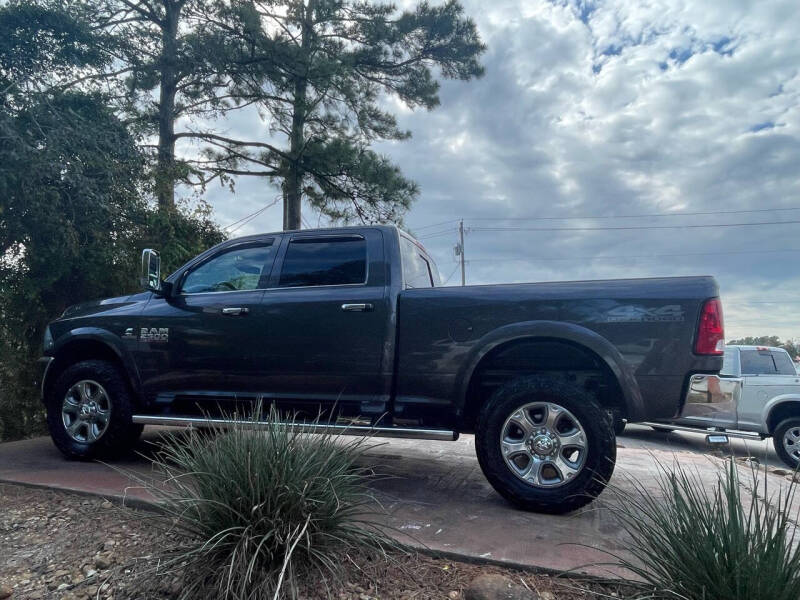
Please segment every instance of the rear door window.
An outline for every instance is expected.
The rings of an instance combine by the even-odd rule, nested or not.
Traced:
[[[360,236],[337,236],[337,237],[294,239],[290,241],[284,258],[279,281],[279,287],[298,287],[361,284],[366,283],[367,267],[367,253],[366,240]]]

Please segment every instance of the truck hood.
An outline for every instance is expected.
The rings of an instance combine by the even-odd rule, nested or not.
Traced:
[[[63,318],[72,318],[106,311],[115,308],[125,306],[139,302],[143,302],[149,299],[153,293],[150,292],[142,292],[134,294],[85,302],[69,306],[60,317]]]

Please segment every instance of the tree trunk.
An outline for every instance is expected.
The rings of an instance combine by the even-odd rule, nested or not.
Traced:
[[[301,55],[304,64],[300,70],[302,74],[295,76],[293,109],[290,139],[290,158],[287,175],[283,185],[284,205],[284,230],[301,229],[302,187],[304,175],[302,167],[302,155],[305,143],[304,132],[307,104],[307,71],[313,32],[313,17],[315,0],[309,0],[305,13],[302,28]]]
[[[174,198],[176,177],[175,168],[175,101],[178,81],[177,62],[177,39],[179,19],[183,1],[164,0],[165,16],[161,24],[162,36],[160,91],[158,110],[158,122],[159,132],[155,189],[160,211],[172,211],[176,203]]]
[[[290,152],[291,158],[286,178],[284,184],[284,230],[292,230],[301,229],[302,186],[303,176],[301,161],[304,141],[305,103],[306,84],[304,78],[298,78],[295,82],[295,99],[293,107],[292,129],[290,139]]]

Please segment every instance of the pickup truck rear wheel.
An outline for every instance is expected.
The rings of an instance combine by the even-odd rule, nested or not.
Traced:
[[[780,422],[773,432],[773,445],[780,459],[790,468],[795,469],[800,465],[800,418],[796,417],[791,417]]]
[[[108,458],[117,456],[131,449],[142,432],[143,426],[132,423],[133,399],[127,381],[117,366],[110,362],[101,360],[86,360],[67,367],[53,385],[46,401],[48,427],[54,444],[69,459],[79,459]]]
[[[525,377],[510,382],[497,389],[480,413],[475,439],[478,459],[485,476],[496,490],[515,505],[527,510],[551,513],[565,513],[586,505],[601,493],[613,472],[616,456],[616,444],[611,417],[592,396],[575,386],[540,377]]]

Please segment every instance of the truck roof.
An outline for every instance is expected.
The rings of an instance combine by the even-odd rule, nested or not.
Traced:
[[[782,348],[778,347],[765,346],[757,345],[744,345],[728,344],[725,348],[737,348],[741,350],[766,350],[771,351],[786,352],[786,350]]]
[[[254,234],[232,238],[230,239],[243,240],[259,237],[267,235],[281,235],[289,233],[327,233],[345,231],[350,231],[362,229],[378,229],[386,231],[401,231],[410,237],[414,237],[400,228],[393,224],[379,225],[381,224],[371,225],[363,225],[344,226],[321,228],[314,228],[294,230],[288,230],[265,232],[261,232]]]

